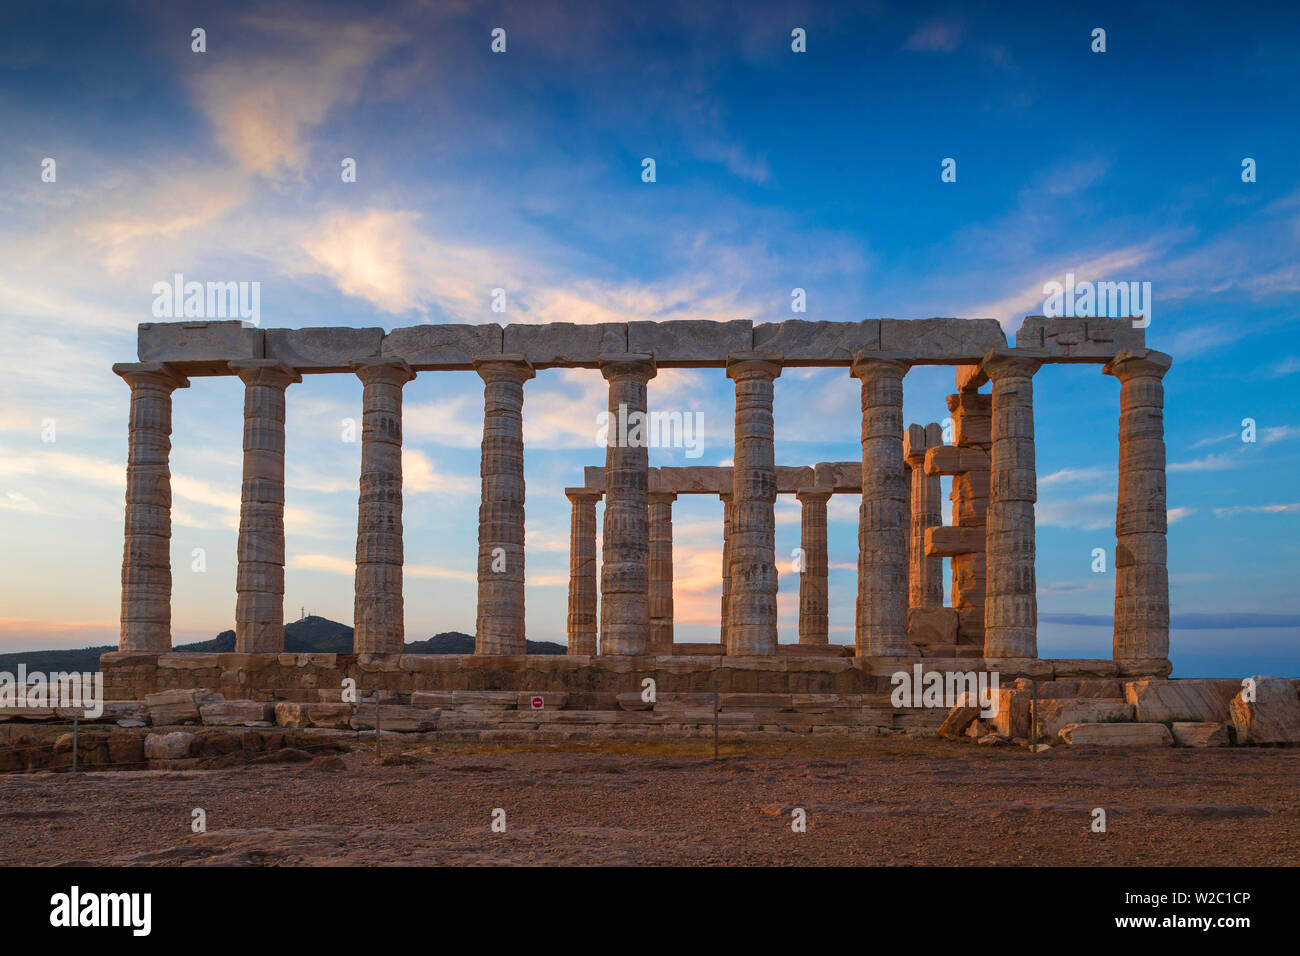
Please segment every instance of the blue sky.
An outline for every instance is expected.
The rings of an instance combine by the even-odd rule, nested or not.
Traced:
[[[1185,4],[1103,5],[1057,12],[1039,6],[860,4],[855,12],[805,4],[408,3],[381,4],[8,4],[0,13],[0,306],[7,363],[0,390],[0,648],[116,642],[127,390],[109,366],[135,358],[135,324],[151,320],[152,285],[179,271],[196,280],[261,282],[262,327],[405,326],[434,322],[790,318],[791,288],[807,289],[807,319],[995,317],[1013,334],[1023,315],[1043,311],[1043,283],[1063,278],[1151,281],[1155,307],[1147,343],[1175,356],[1167,382],[1171,593],[1176,620],[1205,626],[1173,631],[1176,674],[1300,673],[1298,554],[1300,429],[1291,395],[1300,376],[1296,13],[1287,9],[1218,11]],[[1108,657],[1113,574],[1091,572],[1092,548],[1113,549],[1118,384],[1094,366],[1047,367],[1037,377],[1040,653]],[[481,384],[473,373],[424,374],[407,387],[407,637],[473,628]],[[174,640],[203,639],[232,625],[242,397],[237,379],[200,379],[175,397]],[[313,376],[288,391],[288,607],[350,621],[358,446],[340,441],[340,421],[357,413],[361,385],[351,376]],[[596,371],[546,371],[526,386],[529,637],[563,641],[569,516],[562,490],[604,457],[592,438],[606,388]],[[859,459],[857,384],[841,370],[788,370],[776,384],[777,462]],[[675,548],[680,641],[716,636],[721,503],[679,499]],[[652,405],[704,413],[706,464],[731,461],[731,386],[719,372],[671,370],[651,383]],[[831,502],[832,640],[852,641],[856,505],[843,497]],[[906,377],[906,421],[941,421],[952,370],[918,367]],[[781,640],[796,640],[797,581],[785,561],[781,581]],[[797,503],[778,503],[778,556],[798,546]],[[652,464],[685,464],[680,451],[653,450]],[[489,310],[495,287],[507,289],[507,314]],[[192,28],[206,29],[207,53],[191,52]],[[791,52],[793,28],[807,30],[807,53]],[[957,182],[940,182],[945,157],[957,159]],[[506,29],[506,53],[490,52],[493,28]],[[357,182],[341,182],[343,158],[357,160]],[[643,158],[656,159],[657,182],[641,182]],[[57,160],[57,181],[41,182],[43,158]],[[1091,52],[1093,28],[1106,29],[1106,53]],[[1243,158],[1256,160],[1257,182],[1242,182]],[[1241,441],[1244,418],[1256,421],[1256,442]],[[193,549],[204,549],[207,570],[191,571]]]

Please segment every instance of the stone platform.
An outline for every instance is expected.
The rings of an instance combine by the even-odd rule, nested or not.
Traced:
[[[540,655],[387,655],[304,653],[179,653],[111,652],[100,657],[107,700],[137,700],[161,690],[207,688],[233,699],[319,701],[319,692],[342,688],[344,679],[352,678],[359,690],[381,689],[399,692],[473,690],[533,692],[600,693],[641,692],[643,679],[653,678],[658,693],[705,693],[717,689],[722,693],[883,694],[892,690],[890,674],[919,665],[927,672],[996,672],[1003,684],[1019,678],[1037,679],[1166,677],[1172,665],[1166,660],[1136,661],[1057,659],[911,658],[795,656],[650,655],[630,656]]]

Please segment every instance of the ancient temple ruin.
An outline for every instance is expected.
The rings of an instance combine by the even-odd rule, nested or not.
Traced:
[[[797,494],[803,510],[799,645],[831,651],[826,626],[826,501],[834,493],[861,498],[854,660],[897,661],[926,653],[914,639],[943,602],[942,558],[952,559],[952,643],[932,643],[933,655],[1028,663],[1036,659],[1034,377],[1046,365],[1090,362],[1120,381],[1113,674],[1167,675],[1169,626],[1162,379],[1172,359],[1145,347],[1144,331],[1130,319],[1026,317],[1010,348],[998,321],[983,319],[868,320],[857,322],[641,322],[593,324],[427,325],[392,330],[343,328],[259,329],[228,321],[141,324],[137,362],[113,367],[131,388],[120,653],[166,654],[171,650],[170,452],[172,393],[197,376],[236,376],[244,383],[244,460],[235,611],[237,652],[270,655],[284,650],[284,426],[287,388],[307,374],[356,374],[363,383],[360,488],[355,581],[355,653],[394,656],[403,652],[402,393],[417,373],[475,369],[485,382],[475,655],[524,655],[524,383],[551,368],[598,368],[609,383],[609,411],[649,409],[657,368],[716,368],[736,383],[734,468],[650,469],[647,448],[619,444],[612,429],[603,467],[588,468],[581,486],[567,489],[573,508],[568,651],[583,661],[674,654],[671,620],[671,503],[676,493],[715,493],[725,503],[722,650],[731,666],[778,657],[773,503],[779,493]],[[786,367],[839,367],[861,381],[861,420],[861,462],[777,468],[773,450],[773,382]],[[948,400],[954,439],[946,445],[938,425],[903,427],[903,378],[913,365],[953,365],[957,385]],[[940,476],[952,476],[953,525],[941,524]],[[596,502],[604,498],[603,562],[596,582]]]

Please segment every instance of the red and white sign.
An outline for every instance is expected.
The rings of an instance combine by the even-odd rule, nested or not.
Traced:
[[[536,710],[542,710],[544,707],[544,700],[542,696],[533,696],[531,699],[531,709]]]

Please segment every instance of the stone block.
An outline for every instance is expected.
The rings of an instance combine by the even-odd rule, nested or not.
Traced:
[[[1105,699],[1073,698],[1058,698],[1054,699],[1039,699],[1037,703],[1037,722],[1039,739],[1053,740],[1057,738],[1063,728],[1072,724],[1096,724],[1116,722],[1131,722],[1134,718],[1135,708],[1123,701],[1111,698]]]
[[[228,361],[244,359],[259,359],[265,357],[264,333],[261,328],[245,327],[241,321],[203,321],[197,320],[162,323],[141,323],[137,330],[137,352],[141,362],[164,362],[186,375],[229,375]]]
[[[151,722],[154,726],[165,726],[200,722],[201,717],[199,709],[201,692],[190,689],[177,689],[148,694],[145,699]]]
[[[503,354],[504,331],[498,324],[469,325],[453,324],[431,324],[392,330],[384,337],[381,348],[381,358],[404,359],[413,369],[422,370],[444,369],[451,370],[472,370],[474,357]]]
[[[980,362],[990,349],[1007,347],[1007,340],[997,319],[930,318],[912,320],[880,319],[880,347],[882,351],[899,353],[916,364],[951,364]]]
[[[628,323],[627,351],[633,353],[652,354],[659,367],[725,367],[728,353],[753,349],[753,324],[749,319],[724,322],[702,321],[641,321]]]
[[[1254,701],[1246,700],[1249,687],[1243,686],[1230,702],[1229,709],[1238,743],[1267,744],[1300,744],[1300,698],[1290,680],[1280,677],[1255,676],[1251,678],[1253,685]]]
[[[266,357],[279,360],[300,372],[349,372],[353,361],[380,359],[384,335],[383,328],[367,328],[329,327],[297,329],[265,329]]]
[[[568,694],[563,692],[557,692],[553,691],[545,692],[538,691],[534,692],[523,691],[518,693],[516,697],[516,708],[521,711],[533,711],[533,698],[541,698],[542,706],[539,710],[546,711],[562,710],[566,705]]]
[[[958,613],[954,609],[945,607],[913,607],[908,610],[907,621],[908,641],[923,648],[934,645],[953,645],[957,644]]]
[[[861,494],[862,487],[861,460],[851,462],[822,462],[813,466],[814,478],[813,485],[819,488],[828,488],[837,494]]]
[[[956,475],[974,472],[988,472],[990,468],[990,458],[986,451],[978,447],[966,447],[954,445],[942,445],[925,450],[924,472],[928,475]]]
[[[789,366],[849,366],[857,351],[880,351],[880,320],[867,320],[856,322],[828,322],[791,319],[778,323],[759,324],[753,327],[753,349],[777,351],[783,353],[783,363]]]
[[[207,726],[253,726],[273,722],[275,718],[274,707],[271,702],[245,701],[223,701],[202,704],[199,708],[202,723]]]
[[[1145,349],[1145,331],[1141,328],[1134,328],[1131,319],[1027,316],[1016,334],[1016,349],[1041,350],[1055,361],[1105,362],[1127,349]]]
[[[1217,722],[1173,722],[1171,730],[1177,746],[1197,748],[1223,747],[1231,744],[1226,725]]]
[[[441,711],[425,709],[401,705],[383,705],[379,710],[378,719],[374,705],[362,705],[357,708],[350,721],[350,726],[355,730],[375,730],[377,722],[381,732],[397,732],[402,733],[436,731]]]
[[[1173,737],[1168,727],[1159,723],[1072,723],[1060,729],[1060,737],[1066,744],[1108,747],[1153,747],[1173,745]]]
[[[149,733],[144,739],[144,757],[149,760],[162,759],[178,759],[188,757],[195,738],[195,734],[179,731],[175,731],[164,734]]]
[[[925,553],[927,557],[952,557],[969,554],[978,554],[985,550],[985,528],[978,526],[971,527],[959,526],[936,526],[925,529]]]
[[[1190,679],[1168,680],[1146,678],[1125,683],[1125,700],[1136,707],[1136,716],[1139,721],[1158,722],[1180,721],[1189,722],[1229,722],[1229,703],[1241,688],[1241,682],[1234,679]]]
[[[604,353],[626,353],[628,349],[628,327],[626,323],[592,323],[588,324],[559,322],[540,324],[512,323],[504,327],[504,342],[502,351],[507,354],[521,354],[536,368],[555,366],[597,368],[599,356]]]

